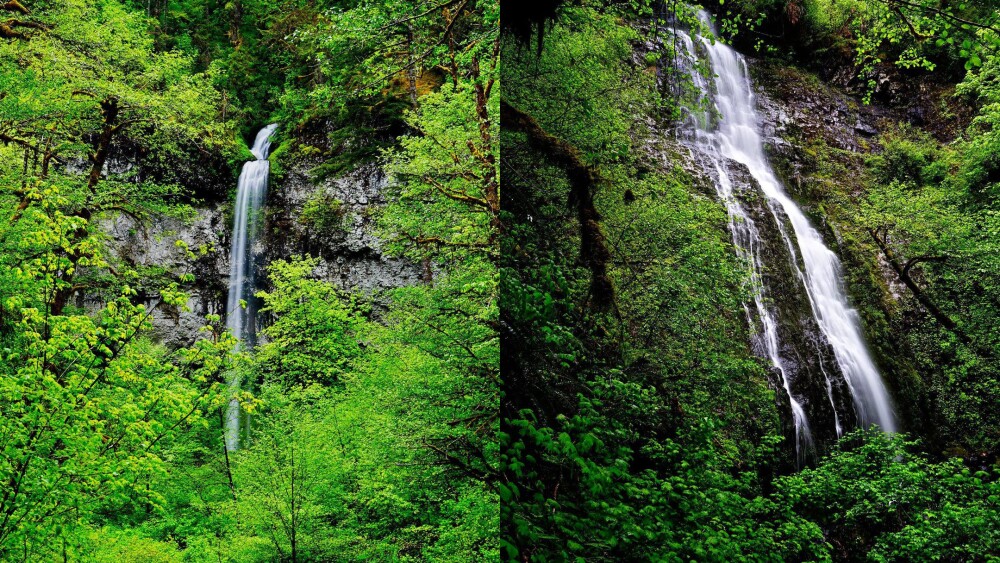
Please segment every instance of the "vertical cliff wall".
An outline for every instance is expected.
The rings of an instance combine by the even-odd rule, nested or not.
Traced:
[[[267,267],[271,262],[297,255],[312,255],[321,259],[314,275],[346,291],[360,291],[370,294],[418,282],[424,277],[423,267],[404,259],[384,255],[376,229],[377,214],[386,201],[387,176],[377,163],[365,163],[335,177],[316,179],[313,169],[323,163],[319,158],[284,157],[280,176],[272,177],[263,212],[264,223],[254,252],[260,253],[256,276],[266,287]],[[140,265],[163,280],[193,273],[195,281],[184,286],[190,294],[187,312],[160,306],[151,315],[155,337],[169,346],[187,345],[197,338],[208,314],[224,316],[229,273],[229,250],[232,227],[232,201],[219,201],[196,205],[192,217],[153,217],[144,228],[133,218],[123,215],[104,221],[103,228],[108,236],[112,259]],[[157,277],[151,275],[140,288],[140,296],[149,307],[158,303],[158,290],[162,283],[149,281]],[[203,191],[232,194],[235,190],[235,179],[232,186],[217,185]],[[98,304],[97,295],[78,297],[80,305]],[[178,241],[197,256],[194,261],[188,260]]]

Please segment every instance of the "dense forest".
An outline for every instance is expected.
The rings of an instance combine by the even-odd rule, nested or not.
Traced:
[[[661,0],[13,0],[0,7],[0,562],[645,561],[999,561],[1000,540],[1000,2],[993,0],[709,0],[701,5]]]
[[[1000,483],[996,469],[1000,431],[998,227],[1000,76],[998,3],[925,0],[711,0],[699,8],[676,2],[580,2],[503,3],[501,131],[504,231],[501,241],[502,414],[501,433],[501,537],[503,558],[524,561],[824,561],[991,561],[1000,556]],[[845,327],[857,327],[865,339],[847,352]],[[838,291],[850,305],[842,319],[831,317]],[[892,407],[875,412],[879,392]],[[880,377],[863,381],[861,366]]]
[[[499,6],[495,1],[413,2],[26,0],[0,3],[0,139],[3,151],[0,250],[0,561],[194,561],[485,560],[499,557],[498,463],[499,369],[497,239],[499,235]],[[256,349],[236,345],[221,307],[201,302],[224,303],[227,271],[205,266],[227,260],[238,176],[258,128],[277,122],[271,155],[272,196],[287,190],[281,176],[299,174],[317,186],[366,165],[384,177],[384,203],[360,213],[318,187],[289,220],[302,232],[333,235],[360,221],[382,240],[383,259],[415,264],[417,282],[365,292],[316,273],[323,257],[302,244],[286,253],[265,251],[252,301],[260,318]],[[237,399],[250,424],[238,449],[225,446],[222,421],[235,376],[243,382]],[[265,215],[258,245],[292,229]],[[205,224],[205,242],[186,236],[192,223]],[[176,336],[190,322],[192,337]]]

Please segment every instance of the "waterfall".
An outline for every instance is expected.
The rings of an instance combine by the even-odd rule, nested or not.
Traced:
[[[838,374],[822,368],[821,392],[829,401],[834,420],[821,422],[832,424],[837,437],[844,432],[842,420],[849,414],[863,426],[877,424],[883,431],[894,432],[897,427],[889,395],[863,337],[857,312],[849,306],[839,258],[823,243],[822,238],[793,200],[787,195],[766,158],[746,62],[740,54],[723,43],[699,36],[699,47],[687,32],[678,31],[694,87],[714,102],[715,116],[696,110],[690,112],[689,145],[700,162],[715,179],[717,193],[726,206],[733,239],[740,255],[751,267],[752,303],[746,305],[748,318],[759,330],[759,345],[778,375],[791,406],[799,461],[812,443],[813,430],[806,414],[806,398],[792,391],[798,374],[782,354],[780,327],[762,273],[767,266],[763,260],[779,258],[761,255],[762,241],[758,226],[734,191],[730,161],[744,165],[761,192],[790,258],[791,268],[799,280],[794,280],[807,297],[812,316],[833,355]],[[842,381],[848,387],[855,413],[839,412],[833,389]],[[705,58],[715,76],[714,82],[706,79],[695,70],[695,62]],[[703,10],[698,15],[709,30],[712,26],[707,14]]]
[[[257,233],[259,215],[268,184],[270,139],[278,124],[270,124],[258,132],[251,150],[256,159],[245,163],[239,177],[236,202],[233,209],[234,219],[230,255],[230,273],[227,306],[227,328],[238,340],[237,349],[253,347],[255,332],[253,308],[243,305],[251,300],[254,290],[255,257],[252,246]],[[225,413],[225,440],[227,450],[233,451],[239,448],[241,410],[237,395],[241,384],[238,373],[234,373],[229,380],[230,399]]]

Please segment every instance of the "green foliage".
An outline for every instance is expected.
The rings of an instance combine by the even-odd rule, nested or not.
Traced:
[[[319,193],[310,198],[303,206],[299,221],[321,232],[335,232],[342,229],[345,218],[345,212],[342,202],[324,193]]]
[[[369,159],[388,161],[390,205],[377,213],[379,231],[385,235],[387,250],[425,263],[425,284],[379,295],[350,295],[313,276],[318,260],[308,257],[270,263],[264,302],[261,346],[251,355],[237,355],[228,367],[256,389],[245,447],[237,452],[222,452],[219,428],[209,427],[170,447],[170,474],[156,476],[148,485],[163,495],[163,510],[114,519],[125,537],[178,543],[186,561],[354,560],[457,561],[497,559],[498,499],[497,494],[499,373],[497,239],[499,228],[499,106],[498,2],[447,4],[402,2],[354,3],[179,1],[146,9],[158,22],[157,44],[197,53],[198,63],[222,91],[221,110],[247,128],[270,111],[287,126],[288,137],[272,154],[277,175],[305,160],[319,179],[342,173]],[[300,218],[314,229],[338,229],[344,220],[341,202],[317,195],[306,203]]]
[[[71,529],[76,520],[66,510],[90,510],[140,502],[161,505],[163,498],[143,486],[143,481],[165,469],[157,452],[168,444],[178,426],[191,424],[218,404],[217,376],[222,367],[222,352],[231,341],[200,341],[195,347],[179,351],[173,360],[163,350],[136,337],[149,326],[146,308],[131,303],[127,286],[121,298],[109,303],[98,316],[76,315],[45,316],[25,301],[9,297],[4,309],[13,315],[12,326],[19,334],[6,337],[5,376],[0,394],[5,404],[3,430],[8,449],[1,467],[4,490],[4,523],[0,530],[0,554],[13,547],[42,555],[55,546],[49,543]],[[31,267],[20,270],[19,277],[33,279]],[[177,299],[164,292],[164,300]]]
[[[505,46],[504,100],[535,118],[546,133],[573,144],[602,180],[593,198],[610,251],[609,275],[617,291],[613,315],[590,309],[589,273],[580,263],[580,226],[566,172],[527,145],[523,134],[502,131],[504,163],[516,172],[516,189],[505,192],[502,285],[505,337],[502,454],[503,544],[507,560],[741,560],[764,554],[789,560],[822,559],[827,553],[820,529],[760,494],[761,481],[739,469],[758,468],[763,476],[779,460],[776,412],[763,370],[750,353],[740,306],[745,271],[730,247],[724,208],[701,193],[695,178],[678,168],[646,156],[648,147],[670,160],[678,149],[661,131],[648,131],[644,118],[664,107],[653,79],[633,64],[631,40],[635,32],[620,21],[586,6],[567,12],[564,24],[548,31],[540,59],[511,43]]]
[[[997,475],[923,453],[997,451],[997,276],[1000,93],[995,32],[981,27],[997,6],[866,0],[745,1],[727,4],[723,33],[766,31],[776,15],[799,21],[822,49],[849,49],[866,80],[886,61],[907,68],[966,67],[970,72],[957,92],[976,106],[977,116],[963,138],[947,147],[911,129],[886,134],[857,193],[828,184],[811,195],[829,199],[852,250],[870,229],[911,273],[926,302],[906,293],[895,305],[905,349],[928,391],[924,446],[884,435],[851,435],[815,466],[790,476],[775,403],[762,363],[751,354],[742,308],[746,272],[730,245],[724,210],[682,165],[683,155],[660,120],[676,116],[677,102],[659,91],[673,53],[636,53],[637,42],[658,35],[634,22],[654,15],[654,3],[566,3],[537,52],[499,35],[500,5],[496,0],[339,2],[296,0],[36,1],[28,14],[6,7],[16,17],[0,48],[0,325],[0,560],[146,561],[790,560],[991,560],[1000,544]],[[306,161],[322,179],[377,159],[389,173],[388,204],[376,213],[386,252],[422,265],[421,283],[376,295],[350,294],[315,276],[319,259],[301,257],[269,263],[261,344],[254,354],[229,354],[235,343],[210,325],[191,348],[169,350],[146,337],[154,308],[185,308],[192,274],[111,257],[99,225],[124,213],[140,229],[155,217],[191,218],[187,187],[200,185],[205,162],[235,164],[249,157],[239,137],[268,117],[286,123],[287,137],[273,154],[276,174]],[[597,178],[587,213],[561,159],[537,150],[524,133],[501,129],[501,80],[504,102],[529,116]],[[222,448],[223,379],[236,372],[256,390],[245,397],[251,430],[241,450]],[[600,233],[614,299],[606,310],[595,307],[583,232]],[[343,226],[343,203],[319,193],[307,201],[299,218],[311,228],[330,231]],[[928,301],[955,325],[934,324]],[[823,162],[824,175],[845,174],[837,162]],[[514,186],[500,195],[500,167]],[[682,22],[693,24],[690,10],[673,8]],[[179,243],[177,252],[194,261],[196,252]]]
[[[588,164],[598,165],[626,160],[630,146],[629,134],[634,125],[631,121],[632,112],[640,112],[657,103],[652,77],[642,68],[624,63],[632,58],[632,41],[639,39],[636,30],[622,23],[612,13],[602,14],[588,6],[566,10],[570,25],[558,25],[548,33],[541,57],[536,58],[530,49],[524,49],[511,40],[504,45],[505,60],[514,69],[532,68],[530,73],[524,70],[504,74],[504,100],[538,119],[545,130],[579,148]]]
[[[726,30],[752,37],[762,29],[786,34],[791,31],[791,47],[803,49],[798,55],[804,64],[820,66],[816,63],[825,60],[839,65],[844,53],[852,53],[859,81],[865,86],[863,97],[867,104],[879,86],[879,75],[889,63],[905,71],[917,69],[927,72],[941,69],[956,76],[965,71],[978,68],[993,55],[1000,42],[994,15],[999,6],[994,1],[943,3],[932,0],[918,0],[902,2],[886,0],[796,0],[789,2],[776,2],[768,0],[738,0],[726,7]],[[769,35],[761,33],[758,48],[769,41]]]
[[[935,142],[926,134],[905,130],[891,136],[886,136],[881,139],[882,151],[872,164],[877,178],[880,182],[887,183],[894,181],[906,182],[916,186],[938,183],[943,180],[947,172],[946,164],[942,162],[940,152]]]
[[[239,153],[230,124],[215,117],[219,96],[204,76],[192,72],[191,61],[179,52],[155,50],[142,18],[114,1],[39,3],[31,14],[31,38],[8,35],[0,45],[0,134],[4,140],[0,209],[6,219],[0,231],[0,339],[2,346],[0,394],[2,449],[0,460],[0,558],[39,560],[92,552],[101,560],[122,556],[152,560],[177,560],[170,546],[102,529],[109,513],[121,519],[166,508],[166,497],[148,485],[169,470],[164,458],[186,431],[205,425],[204,415],[221,405],[220,385],[226,354],[234,343],[206,325],[204,337],[189,348],[168,350],[147,340],[151,316],[157,308],[187,308],[187,296],[180,286],[192,282],[190,274],[119,263],[107,253],[99,224],[122,213],[139,223],[156,214],[182,218],[190,213],[172,168],[163,165],[197,149],[222,160]],[[134,149],[134,160],[126,167],[112,161],[125,145]],[[91,529],[105,536],[103,549],[95,552]],[[83,291],[92,299],[84,309]]]
[[[275,322],[264,331],[270,340],[259,348],[253,362],[265,379],[248,448],[233,456],[239,532],[243,538],[269,538],[269,544],[250,560],[362,558],[449,561],[496,557],[497,499],[491,483],[498,453],[495,440],[496,378],[499,350],[495,334],[485,323],[496,316],[495,294],[489,293],[488,270],[461,270],[440,280],[435,288],[417,287],[398,290],[384,325],[365,321],[355,312],[353,302],[325,282],[308,278],[317,261],[307,259],[271,264],[273,290],[261,295]]]
[[[400,138],[400,148],[386,155],[390,163],[389,172],[397,183],[398,197],[384,210],[392,230],[385,232],[399,250],[408,249],[411,256],[422,257],[427,247],[440,247],[444,256],[482,255],[495,257],[499,207],[499,96],[494,94],[480,105],[476,89],[485,88],[471,83],[455,87],[446,84],[440,91],[423,96],[420,112],[410,116],[411,125],[421,133]],[[498,87],[495,74],[488,79],[493,87]]]
[[[998,341],[992,317],[998,287],[995,280],[997,223],[991,202],[983,197],[983,186],[976,171],[984,164],[978,157],[989,140],[976,134],[979,125],[973,125],[969,140],[943,148],[924,136],[905,131],[884,139],[885,152],[871,162],[876,181],[872,182],[860,218],[863,225],[880,236],[896,261],[917,289],[906,289],[907,306],[927,309],[929,304],[942,312],[914,327],[904,336],[918,354],[916,358],[930,391],[941,397],[929,414],[944,446],[962,450],[995,448],[1000,430],[992,405],[996,402],[997,371],[989,358],[997,351]],[[971,92],[973,81],[963,89]]]
[[[996,476],[982,471],[973,473],[956,459],[936,464],[914,452],[916,445],[896,436],[855,433],[844,438],[839,447],[817,467],[777,480],[776,497],[819,525],[827,535],[838,539],[838,557],[847,558],[854,553],[867,553],[870,561],[990,560],[1000,539],[995,528],[999,519]]]
[[[1000,60],[996,57],[989,57],[981,68],[969,73],[956,89],[957,93],[973,103],[979,110],[969,129],[962,157],[960,174],[970,193],[981,203],[992,206],[996,199],[1000,182],[1000,164],[997,160],[996,154],[1000,141],[997,125],[1000,118],[1000,84],[997,79],[1000,68]]]
[[[357,100],[348,104],[333,116],[334,129],[327,134],[328,148],[323,162],[311,170],[315,177],[319,180],[348,172],[362,162],[369,161],[376,161],[383,153],[396,145],[398,136],[407,129],[404,114],[410,105],[404,98],[383,94],[381,99],[369,100]],[[314,111],[327,111],[317,108],[305,113],[312,116]]]
[[[336,465],[336,461],[348,461],[330,450],[339,442],[343,448],[343,428],[338,425],[331,430],[327,425],[331,422],[315,404],[322,393],[321,388],[313,387],[288,397],[276,389],[269,389],[263,396],[270,414],[261,418],[254,432],[253,447],[238,456],[233,477],[240,485],[238,514],[242,525],[258,532],[261,537],[270,537],[274,555],[280,559],[321,559],[323,536],[327,527],[324,522],[344,519],[343,510],[330,509],[342,505],[345,467]]]
[[[0,33],[0,175],[2,179],[0,255],[0,560],[146,561],[401,560],[463,561],[498,558],[497,444],[499,387],[497,238],[499,205],[498,3],[486,1],[447,7],[435,3],[385,2],[373,4],[191,0],[37,2],[25,11],[9,3],[1,10],[25,16]],[[185,309],[192,273],[158,264],[138,265],[108,252],[102,226],[124,215],[139,230],[159,217],[192,218],[188,186],[205,190],[206,176],[231,176],[233,165],[249,157],[238,133],[275,110],[290,132],[274,157],[319,159],[318,175],[338,173],[366,159],[389,159],[396,198],[379,218],[393,250],[427,262],[428,284],[378,296],[349,295],[312,276],[318,261],[307,257],[269,264],[270,290],[261,294],[268,323],[256,354],[229,355],[236,342],[209,325],[191,348],[167,349],[146,337],[154,309]],[[244,450],[229,452],[222,447],[223,380],[236,372],[256,386],[258,397],[243,396],[252,429]],[[343,220],[341,202],[314,197],[301,216],[314,228],[337,229]],[[178,243],[176,251],[191,262],[207,252]],[[376,296],[380,322],[367,318]]]
[[[180,563],[184,561],[180,551],[172,544],[137,536],[133,533],[107,528],[95,530],[87,530],[81,534],[80,548],[72,554],[89,562],[100,563],[115,563],[123,561],[147,561],[151,563]],[[71,552],[67,549],[64,553],[68,556]]]
[[[504,167],[516,185],[504,193],[501,284],[504,339],[501,453],[502,545],[507,560],[716,560],[989,560],[995,551],[996,475],[968,472],[960,460],[932,461],[922,452],[994,452],[996,383],[990,359],[995,341],[986,301],[969,288],[992,288],[992,214],[972,206],[975,195],[963,186],[959,152],[992,150],[972,141],[945,148],[928,136],[906,129],[884,136],[878,154],[868,161],[810,139],[805,150],[819,161],[801,192],[832,208],[840,241],[856,261],[873,261],[876,249],[866,229],[893,233],[886,239],[912,269],[922,290],[957,320],[959,336],[937,326],[912,296],[888,314],[908,346],[897,361],[913,361],[933,397],[921,422],[932,445],[908,444],[903,436],[851,436],[813,468],[775,479],[784,470],[777,412],[763,369],[747,348],[741,306],[746,268],[736,261],[726,232],[725,212],[684,165],[684,150],[652,124],[663,103],[642,70],[651,61],[634,55],[632,26],[611,9],[586,2],[563,8],[538,54],[512,40],[504,46],[504,102],[530,115],[544,132],[575,148],[600,179],[593,198],[608,251],[616,302],[608,313],[594,307],[581,245],[585,217],[578,215],[565,157],[536,150],[525,131],[502,131]],[[933,54],[898,33],[900,22],[880,12],[848,14],[843,3],[805,2],[829,33],[876,21],[897,29],[859,30],[870,35],[849,46],[872,49],[898,45],[890,56],[904,64]],[[801,8],[801,3],[763,2],[763,9]],[[988,73],[983,84],[962,91],[968,96],[992,87]],[[864,305],[885,306],[878,294]]]
[[[263,299],[264,307],[261,312],[275,316],[275,322],[263,330],[267,342],[258,348],[256,358],[267,381],[282,384],[287,387],[306,386],[316,383],[331,385],[351,369],[352,360],[360,353],[359,341],[362,322],[355,304],[345,300],[340,292],[327,283],[310,278],[318,263],[318,259],[301,259],[289,262],[279,261],[271,263],[269,270],[274,290],[257,294]]]
[[[707,421],[685,432],[681,443],[665,438],[635,451],[627,446],[637,435],[636,421],[648,418],[649,409],[657,409],[660,401],[652,390],[620,383],[597,393],[612,393],[628,403],[605,409],[609,414],[599,415],[598,408],[612,406],[581,398],[579,411],[571,418],[560,415],[554,428],[540,426],[528,410],[511,421],[511,434],[503,434],[504,460],[512,481],[503,488],[506,553],[509,559],[547,560],[583,557],[604,562],[635,558],[668,561],[704,560],[721,561],[770,557],[776,560],[825,560],[826,548],[819,528],[770,500],[753,496],[753,490],[725,470],[724,463],[712,446],[713,424]],[[562,468],[562,479],[555,484],[564,490],[547,494],[546,474],[554,467]]]

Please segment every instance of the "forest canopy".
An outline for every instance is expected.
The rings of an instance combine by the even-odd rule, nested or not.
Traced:
[[[1000,550],[1000,330],[1000,207],[1000,3],[927,0],[708,0],[701,5],[651,0],[16,0],[0,3],[0,561],[162,562],[493,561],[995,561]]]
[[[497,310],[499,15],[495,2],[389,3],[41,0],[1,5],[12,18],[0,26],[0,136],[3,163],[0,299],[0,409],[0,559],[14,561],[193,561],[464,560],[497,557],[496,427],[499,386]],[[271,258],[258,286],[263,324],[259,348],[247,351],[226,329],[225,312],[199,304],[218,284],[211,266],[228,249],[189,238],[190,225],[229,208],[241,164],[252,158],[245,138],[266,122],[282,124],[272,159],[277,180],[283,165],[322,178],[376,163],[390,180],[370,232],[383,238],[386,257],[429,266],[427,277],[418,283],[368,294],[315,276],[318,257]],[[225,447],[222,422],[235,374],[247,383],[238,398],[254,429],[238,450]],[[162,336],[190,317],[202,328],[189,343]],[[304,208],[304,223],[337,212]],[[344,222],[340,218],[319,223],[333,232]],[[309,139],[319,129],[326,138],[319,149]],[[122,246],[123,235],[146,249]]]
[[[504,555],[508,560],[758,560],[989,561],[997,551],[997,441],[996,315],[994,206],[989,175],[993,77],[998,40],[996,3],[874,0],[708,1],[704,15],[681,3],[562,2],[512,6],[503,19],[502,165],[511,185],[504,193],[507,235],[502,241],[503,398],[501,519]],[[785,265],[773,257],[782,247],[779,229],[765,234],[776,203],[758,209],[760,185],[717,154],[738,141],[727,137],[703,172],[698,141],[722,136],[733,100],[719,102],[725,69],[712,42],[684,41],[715,26],[719,40],[744,53],[767,164],[838,259],[847,296],[891,396],[903,433],[844,432],[838,418],[837,432],[812,460],[795,455],[802,438],[789,399],[806,387],[782,387],[782,378],[810,365],[801,354],[788,361],[789,349],[811,347],[808,324],[817,301],[794,301],[796,267],[805,281],[810,264]],[[773,311],[780,345],[770,360],[755,325],[754,294],[766,291],[756,310]],[[755,256],[733,232],[758,233],[760,271],[742,259]],[[732,209],[748,209],[757,230],[741,231]],[[838,408],[830,377],[831,363],[818,395]],[[784,326],[803,309],[805,333]],[[718,176],[734,183],[735,199],[726,200]],[[808,413],[822,413],[808,395],[798,395]]]

